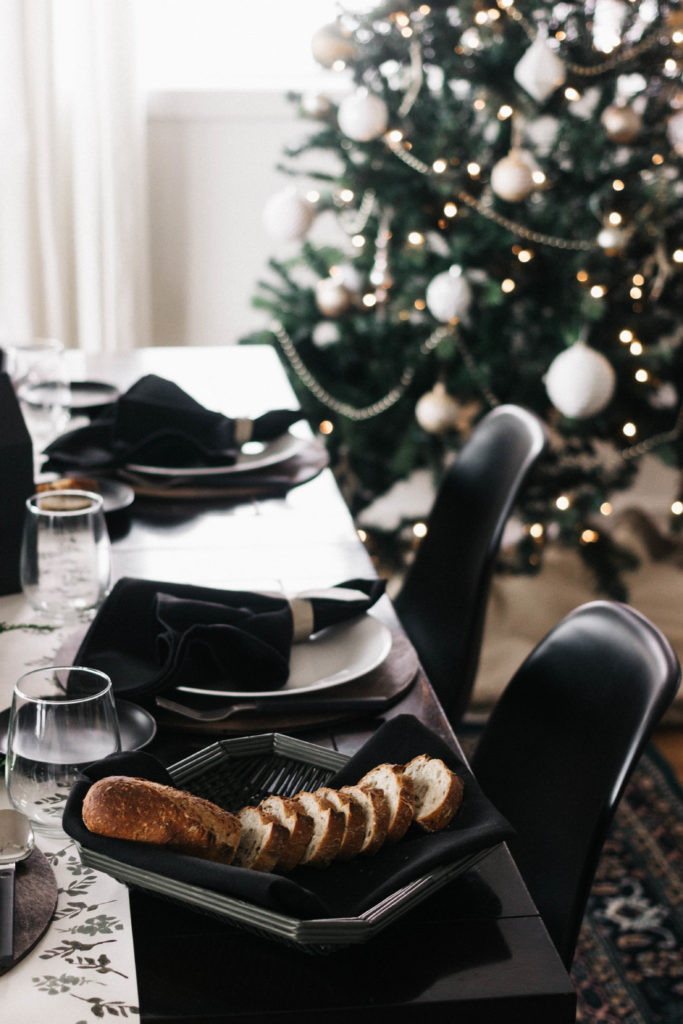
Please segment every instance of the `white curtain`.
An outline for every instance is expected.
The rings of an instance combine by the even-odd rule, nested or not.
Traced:
[[[149,263],[144,97],[137,80],[134,0],[0,0],[0,341],[19,336],[56,336],[69,346],[93,352],[122,350],[149,343]]]

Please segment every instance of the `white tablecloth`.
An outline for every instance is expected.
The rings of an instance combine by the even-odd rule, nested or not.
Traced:
[[[26,957],[0,978],[0,1019],[7,1024],[87,1024],[100,1020],[134,1020],[139,1016],[137,986],[129,902],[127,887],[104,874],[82,866],[75,843],[67,839],[48,839],[37,835],[36,844],[54,869],[58,887],[57,909],[47,932]],[[10,706],[13,683],[24,670],[54,663],[56,654],[75,627],[43,630],[21,594],[0,598],[0,709]],[[0,806],[9,806],[3,776],[0,786]]]

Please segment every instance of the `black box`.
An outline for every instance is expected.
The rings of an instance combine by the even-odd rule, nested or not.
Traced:
[[[0,372],[0,595],[18,592],[21,588],[19,572],[20,553],[26,500],[34,491],[33,457],[32,442],[21,412],[9,375]]]

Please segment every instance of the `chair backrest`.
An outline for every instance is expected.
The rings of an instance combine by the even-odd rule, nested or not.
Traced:
[[[508,845],[561,957],[570,967],[592,880],[613,814],[630,774],[652,730],[673,699],[680,681],[680,665],[668,641],[652,623],[629,606],[609,601],[594,601],[581,606],[562,620],[534,649],[512,678],[490,715],[471,762],[483,791],[518,832]]]
[[[394,601],[395,609],[452,724],[460,719],[469,702],[477,670],[491,579],[505,524],[529,472],[546,447],[547,435],[541,420],[527,410],[510,404],[497,407],[481,420],[444,475],[428,520],[428,529]]]

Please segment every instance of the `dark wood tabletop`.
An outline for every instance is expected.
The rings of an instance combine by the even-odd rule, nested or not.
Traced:
[[[135,890],[131,894],[141,1019],[146,1024],[195,1024],[342,1021],[436,1022],[457,1020],[461,1024],[568,1024],[575,1019],[575,991],[505,846],[499,847],[478,864],[366,943],[318,956],[254,935],[213,918]],[[130,508],[109,516],[115,577],[134,576],[234,589],[282,589],[291,592],[376,573],[374,565],[361,543],[329,468],[280,496],[209,500],[138,497]],[[276,407],[296,408],[297,402],[274,350],[266,346],[214,348],[148,348],[110,356],[70,353],[72,378],[112,382],[124,389],[148,371],[172,379],[205,405],[233,416],[254,416]],[[409,712],[459,750],[461,749],[426,678],[419,672],[414,684],[381,718]],[[379,725],[378,719],[355,718],[307,728],[302,737],[348,754],[353,753]],[[168,764],[212,741],[211,737],[160,728],[150,750]],[[376,612],[392,628],[399,628],[388,597],[382,597]],[[301,437],[312,437],[316,426],[300,425]]]

